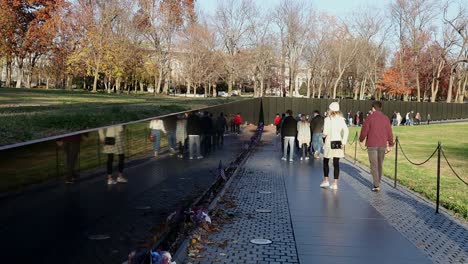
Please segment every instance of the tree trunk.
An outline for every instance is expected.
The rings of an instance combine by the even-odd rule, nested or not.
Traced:
[[[265,80],[262,75],[262,78],[260,80],[260,89],[259,93],[260,91],[259,97],[263,97],[264,86]]]
[[[117,94],[120,94],[121,90],[121,77],[119,77],[121,76],[117,77],[116,82],[116,90]]]
[[[420,102],[420,84],[419,75],[419,71],[420,70],[416,69],[416,79],[417,95],[417,102]]]
[[[12,67],[12,63],[10,59],[8,58],[7,57],[6,66],[6,84],[5,82],[6,87],[10,88],[11,86],[11,79]]]
[[[139,82],[140,92],[144,92],[144,82],[141,81]]]
[[[254,79],[254,97],[258,97],[258,83],[255,77]]]
[[[95,70],[93,84],[93,88],[92,92],[95,93],[97,92],[97,83],[99,76],[99,65]]]
[[[30,88],[29,89],[31,88],[32,76],[32,70],[29,70],[26,77],[27,77],[26,82],[26,88]]]
[[[49,87],[49,79],[51,78],[47,77],[46,78],[46,88],[48,91]]]
[[[228,84],[228,95],[230,96],[232,94],[234,79],[233,73],[229,73]]]
[[[464,100],[467,90],[466,90],[468,82],[468,74],[465,74],[465,77],[462,85],[460,91],[461,91],[458,102],[460,103],[464,103]]]
[[[187,87],[186,94],[190,94],[191,90],[191,82],[189,79],[187,82]]]
[[[156,75],[154,77],[154,88],[153,93],[155,97],[157,93],[156,91],[158,86],[158,79]]]
[[[323,82],[323,80],[320,80],[318,90],[318,97],[316,98],[321,98],[321,94]]]
[[[156,94],[159,94],[161,90],[162,79],[162,75],[160,74],[158,78],[157,88],[156,86],[155,88]]]
[[[217,97],[217,85],[215,82],[212,87],[214,89],[212,91],[213,97]]]
[[[344,73],[344,70],[342,70],[342,72],[341,70],[337,79],[336,79],[334,84],[333,91],[332,99],[336,99],[336,94],[337,88],[339,84]]]
[[[167,95],[169,90],[169,75],[171,74],[167,74],[168,76],[166,76],[163,90],[163,94],[166,94]]]
[[[23,75],[23,66],[21,65],[22,63],[19,66],[18,64],[18,68],[16,82],[16,88],[21,88]]]
[[[311,93],[310,92],[311,82],[311,78],[308,77],[307,80],[307,98],[310,98]]]
[[[452,91],[454,79],[454,75],[453,70],[450,75],[449,81],[449,85],[448,88],[446,101],[447,103],[451,103],[452,101]]]

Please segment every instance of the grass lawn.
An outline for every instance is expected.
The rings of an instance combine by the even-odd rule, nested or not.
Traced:
[[[29,89],[12,89],[0,88],[0,146],[51,136],[84,129],[137,120],[154,116],[225,103],[240,99],[240,97],[232,98],[206,98],[162,97],[155,97],[151,95],[138,95],[94,94],[82,91],[49,90]]]
[[[398,136],[403,150],[412,162],[420,163],[429,157],[437,147],[437,142],[441,141],[443,150],[452,166],[459,176],[468,183],[468,123],[457,123],[455,124],[441,124],[426,126],[418,126],[406,127],[402,126],[393,128],[394,136]],[[398,156],[398,182],[423,195],[433,201],[436,201],[437,158],[437,154],[427,163],[421,166],[417,166],[410,164],[404,157],[400,150]],[[442,206],[451,210],[464,219],[468,219],[468,187],[453,174],[442,155],[441,160],[441,178],[440,201]],[[395,153],[393,150],[386,158],[384,162],[384,175],[393,179],[394,175],[394,167]],[[364,165],[369,166],[367,152],[362,150],[358,144],[357,160]],[[360,128],[355,127],[351,127],[350,130],[349,142],[352,142],[356,132],[360,133]],[[354,147],[347,145],[347,154],[352,160],[354,157]]]

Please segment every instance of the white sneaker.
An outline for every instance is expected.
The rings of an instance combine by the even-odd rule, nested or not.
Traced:
[[[307,156],[306,155],[305,160],[309,160],[309,157]]]
[[[197,159],[202,159],[204,157],[200,155],[200,156],[197,157]]]
[[[300,157],[301,162],[303,160],[305,159],[302,157]]]
[[[322,182],[322,184],[320,184],[320,187],[323,188],[328,188],[330,186],[329,182]]]
[[[195,159],[193,157],[189,157],[190,161],[191,160]]]
[[[289,162],[293,162],[293,159],[289,159]]]
[[[108,185],[114,185],[118,183],[113,179],[108,179],[107,182]]]
[[[129,181],[125,178],[120,176],[118,177],[117,178],[117,182],[120,183],[126,183]]]
[[[337,190],[338,188],[337,184],[332,184],[331,186],[330,184],[330,189]]]
[[[281,160],[285,161],[288,160],[284,157],[282,157]]]
[[[154,157],[157,158],[158,158],[159,154],[158,152],[154,152]]]

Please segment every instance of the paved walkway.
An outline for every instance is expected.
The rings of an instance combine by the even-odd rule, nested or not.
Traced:
[[[312,263],[432,263],[467,263],[468,229],[465,222],[461,223],[446,214],[435,215],[433,207],[404,189],[396,190],[385,184],[381,193],[370,192],[370,174],[343,160],[341,178],[338,191],[319,188],[322,177],[322,162],[312,160],[306,161],[282,162],[278,138],[273,135],[271,127],[263,136],[263,143],[250,158],[230,187],[224,199],[234,201],[238,206],[232,209],[223,208],[235,218],[222,227],[221,231],[209,236],[209,240],[216,243],[206,246],[201,259],[188,259],[187,263]],[[273,242],[269,245],[253,245],[249,241],[256,238],[268,239]],[[258,213],[256,209],[269,209],[272,213]],[[220,247],[216,244],[227,240],[227,247]]]
[[[215,172],[221,159],[226,166],[242,151],[244,140],[248,140],[253,133],[249,130],[239,136],[232,135],[226,136],[225,145],[201,160],[180,160],[175,157],[168,157],[155,160],[153,158],[125,170],[130,183],[107,186],[105,176],[92,177],[71,186],[61,183],[49,188],[30,191],[17,196],[0,199],[0,243],[2,263],[122,263],[132,248],[145,239],[151,236],[151,229],[157,227],[172,212],[186,205],[208,188],[216,177]],[[104,240],[89,240],[91,235],[105,235],[110,237]]]

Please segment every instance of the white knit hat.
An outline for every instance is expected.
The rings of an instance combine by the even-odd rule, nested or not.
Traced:
[[[330,110],[335,112],[340,111],[339,103],[337,102],[332,102],[329,106],[329,108]]]

